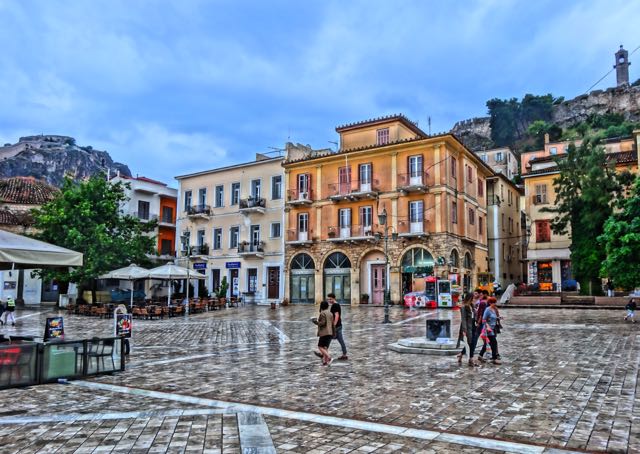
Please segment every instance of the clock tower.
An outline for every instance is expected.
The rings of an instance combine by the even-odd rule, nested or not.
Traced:
[[[629,70],[628,68],[630,64],[628,60],[628,51],[624,49],[622,45],[620,45],[620,49],[616,52],[615,57],[615,63],[614,67],[616,70],[617,86],[629,85]]]

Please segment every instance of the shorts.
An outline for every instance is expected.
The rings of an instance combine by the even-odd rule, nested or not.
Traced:
[[[635,314],[635,311],[631,310],[627,310],[627,318],[634,318]]]
[[[321,336],[318,341],[318,347],[327,348],[329,348],[333,336],[329,335],[325,336]]]

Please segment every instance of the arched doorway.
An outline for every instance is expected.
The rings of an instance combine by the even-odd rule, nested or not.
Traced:
[[[401,263],[402,279],[402,295],[411,292],[424,291],[425,287],[425,278],[433,274],[434,260],[429,251],[421,247],[417,247],[409,250],[403,255]]]
[[[451,267],[458,268],[459,266],[459,255],[456,249],[452,249],[450,256],[449,264]]]
[[[351,297],[351,265],[350,261],[346,255],[340,252],[336,252],[329,255],[325,261],[324,266],[324,296],[330,293],[334,293],[338,302],[342,304],[350,303]]]
[[[291,303],[298,304],[305,303],[310,304],[314,304],[315,286],[315,265],[313,259],[308,254],[302,253],[295,256],[291,262],[290,271],[290,293]]]

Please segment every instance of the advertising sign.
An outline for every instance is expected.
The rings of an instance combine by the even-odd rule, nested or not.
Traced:
[[[131,338],[132,334],[132,314],[127,314],[117,313],[115,321],[115,336],[120,337]]]
[[[44,341],[53,340],[64,340],[64,330],[63,317],[47,317],[45,324]]]
[[[207,263],[205,262],[198,262],[193,264],[193,268],[196,270],[205,270],[207,267]],[[229,263],[228,261],[227,263]]]
[[[230,269],[241,268],[241,262],[226,262],[225,265],[227,269]]]

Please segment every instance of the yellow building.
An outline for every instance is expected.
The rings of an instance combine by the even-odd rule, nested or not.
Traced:
[[[287,192],[285,254],[285,296],[295,303],[317,303],[332,291],[341,302],[355,305],[366,301],[360,296],[367,293],[370,303],[382,304],[386,287],[393,302],[399,303],[405,293],[423,289],[425,277],[431,275],[451,279],[470,288],[477,280],[477,272],[487,272],[486,208],[485,179],[493,173],[486,165],[451,134],[429,136],[401,114],[337,127],[340,138],[340,151],[314,151],[304,147],[289,146],[284,166]],[[387,213],[389,267],[385,266],[384,228],[380,213]]]
[[[555,214],[541,211],[546,207],[553,207],[557,201],[553,183],[559,174],[555,159],[565,154],[570,142],[549,143],[547,136],[543,150],[526,152],[521,155],[522,175],[525,186],[525,199],[529,236],[527,255],[528,285],[538,285],[541,291],[560,291],[563,280],[572,279],[570,249],[571,243],[570,234],[557,235],[551,231],[551,221]],[[640,131],[634,131],[634,136],[630,138],[607,140],[604,145],[608,160],[615,162],[617,171],[628,170],[634,173],[638,173],[638,141],[640,137]],[[577,140],[576,145],[581,143]]]

